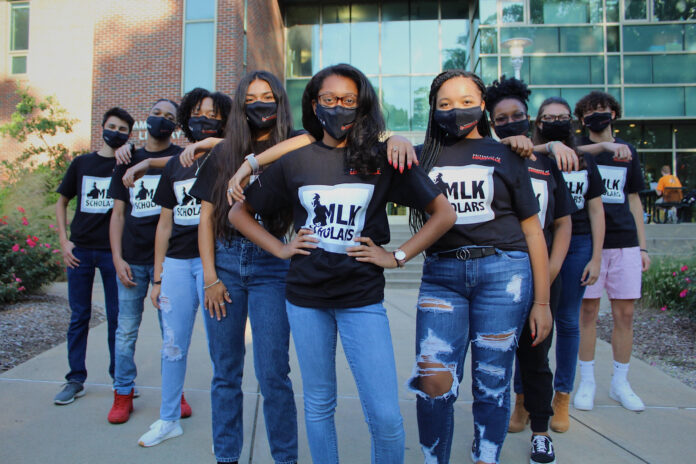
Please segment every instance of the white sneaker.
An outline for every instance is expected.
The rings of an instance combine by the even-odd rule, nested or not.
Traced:
[[[610,398],[618,402],[620,402],[623,407],[631,411],[640,412],[644,410],[645,406],[641,399],[633,392],[628,382],[619,383],[618,385],[612,382],[609,394]]]
[[[574,398],[574,405],[575,409],[582,410],[592,410],[594,405],[594,401],[596,386],[594,382],[585,381],[581,381],[578,388]]]
[[[180,425],[179,420],[171,421],[158,420],[150,426],[150,430],[141,436],[138,442],[139,446],[148,447],[154,446],[165,440],[179,436],[183,434],[183,431]]]

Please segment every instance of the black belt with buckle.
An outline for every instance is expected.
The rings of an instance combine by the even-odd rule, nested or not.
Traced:
[[[449,258],[453,258],[464,261],[469,260],[482,258],[496,254],[496,247],[464,247],[455,250],[437,253],[437,257]]]

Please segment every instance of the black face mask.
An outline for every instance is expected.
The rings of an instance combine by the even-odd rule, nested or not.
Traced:
[[[222,134],[221,120],[213,119],[202,116],[198,116],[196,117],[190,117],[188,125],[190,130],[195,141],[199,141],[211,137],[215,137],[220,138]]]
[[[149,116],[146,121],[149,134],[153,137],[160,140],[166,139],[170,137],[176,126],[174,122],[167,119],[163,117],[155,116]]]
[[[612,119],[611,112],[596,112],[584,118],[583,119],[584,124],[590,131],[598,133],[604,131],[605,128],[611,124]]]
[[[497,136],[501,139],[507,138],[508,137],[522,135],[526,136],[529,131],[529,120],[525,118],[525,119],[519,121],[513,122],[508,123],[503,125],[495,125],[494,128]]]
[[[346,108],[338,105],[331,108],[316,104],[316,115],[322,126],[331,137],[337,140],[341,140],[345,138],[352,127],[356,118],[357,108]]]
[[[245,106],[245,112],[248,122],[252,129],[260,130],[261,129],[267,129],[275,125],[277,118],[277,102],[266,102],[256,101]]]
[[[566,140],[570,137],[571,131],[571,122],[570,120],[564,121],[542,122],[541,130],[541,134],[546,140],[553,141],[557,141]]]
[[[467,136],[477,125],[482,116],[482,111],[480,107],[476,106],[471,108],[455,108],[447,111],[437,110],[434,113],[434,120],[440,127],[444,131],[449,135],[456,138],[461,138]]]
[[[126,134],[121,132],[104,129],[102,134],[104,142],[110,147],[114,149],[118,148],[125,144],[129,138],[130,134]]]

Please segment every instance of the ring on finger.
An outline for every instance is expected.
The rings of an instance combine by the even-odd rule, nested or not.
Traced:
[[[232,193],[234,192],[234,189],[232,188],[228,188],[227,192]]]
[[[392,151],[397,152],[399,151],[399,148],[398,147],[394,147],[393,146]]]

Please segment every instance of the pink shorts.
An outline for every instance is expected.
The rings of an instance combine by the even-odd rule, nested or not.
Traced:
[[[641,295],[642,261],[639,247],[631,247],[629,248],[603,249],[602,254],[601,270],[597,281],[592,285],[587,287],[583,299],[589,299],[601,298],[604,288],[606,288],[609,299],[639,299]]]

